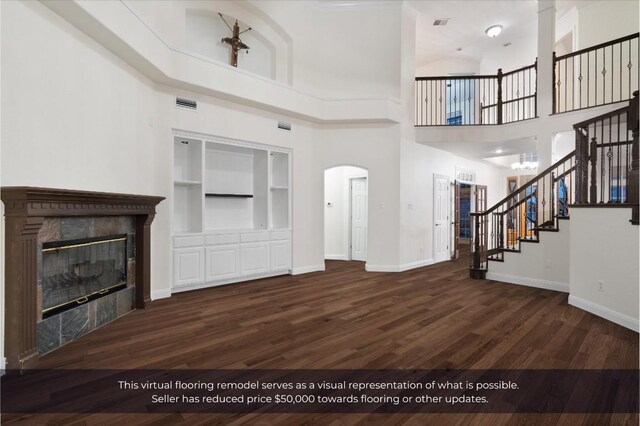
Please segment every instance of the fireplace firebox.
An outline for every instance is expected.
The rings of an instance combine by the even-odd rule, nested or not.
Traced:
[[[127,234],[102,237],[78,239],[43,243],[42,250],[43,267],[42,286],[42,315],[44,319],[120,290],[127,286]]]

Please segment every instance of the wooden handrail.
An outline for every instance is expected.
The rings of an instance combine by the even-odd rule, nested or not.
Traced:
[[[584,48],[574,52],[571,52],[561,56],[556,56],[555,59],[556,62],[570,57],[575,56],[592,51],[615,44],[634,39],[639,37],[640,33],[634,33],[636,34],[631,34],[627,36],[605,42],[590,47]]]
[[[533,64],[524,66],[520,68],[510,71],[503,73],[503,76],[506,76],[512,74],[529,69],[536,68],[536,64],[535,63]]]
[[[573,128],[576,129],[587,127],[587,126],[596,122],[601,121],[610,117],[616,116],[629,111],[629,105],[628,105],[621,108],[611,111],[589,119],[580,122],[573,125]]]
[[[415,81],[420,81],[431,80],[435,81],[448,80],[458,80],[481,79],[489,79],[493,78],[493,79],[497,78],[497,75],[469,75],[467,76],[431,76],[415,77]]]
[[[533,178],[526,184],[517,189],[516,191],[510,194],[501,200],[489,209],[483,212],[473,212],[469,214],[476,216],[487,215],[492,212],[498,208],[510,199],[517,196],[542,178],[554,169],[558,167],[563,163],[567,161],[572,158],[575,154],[575,150],[574,150]]]

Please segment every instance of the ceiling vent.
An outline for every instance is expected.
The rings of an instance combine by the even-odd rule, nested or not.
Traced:
[[[451,18],[441,18],[434,20],[433,26],[442,26],[447,25],[447,24],[450,19]]]
[[[192,100],[180,97],[176,97],[176,106],[179,107],[192,110],[197,110],[197,102],[194,100]]]

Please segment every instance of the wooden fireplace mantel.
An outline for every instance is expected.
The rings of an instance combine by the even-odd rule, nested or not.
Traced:
[[[150,305],[150,233],[156,207],[165,197],[30,187],[1,187],[0,197],[5,206],[5,344],[8,369],[32,368],[37,366],[38,356],[36,345],[37,301],[37,239],[38,233],[46,217],[91,216],[135,216],[136,238],[136,255],[135,292],[136,308],[143,309]]]

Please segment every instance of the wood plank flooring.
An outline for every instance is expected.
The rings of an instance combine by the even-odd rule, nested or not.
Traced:
[[[40,368],[315,368],[363,369],[509,368],[638,368],[638,334],[568,305],[567,294],[491,281],[475,281],[468,278],[467,261],[462,259],[400,273],[367,273],[362,262],[326,261],[327,271],[296,276],[285,276],[177,294],[170,298],[153,302],[151,309],[136,311],[41,358]],[[433,424],[437,425],[606,424],[638,424],[638,415],[535,414],[404,414],[382,415],[352,414],[345,415],[295,414],[169,414],[135,415],[113,414],[67,415],[4,415],[2,423],[27,424],[125,424],[158,425],[173,424],[292,425]]]

